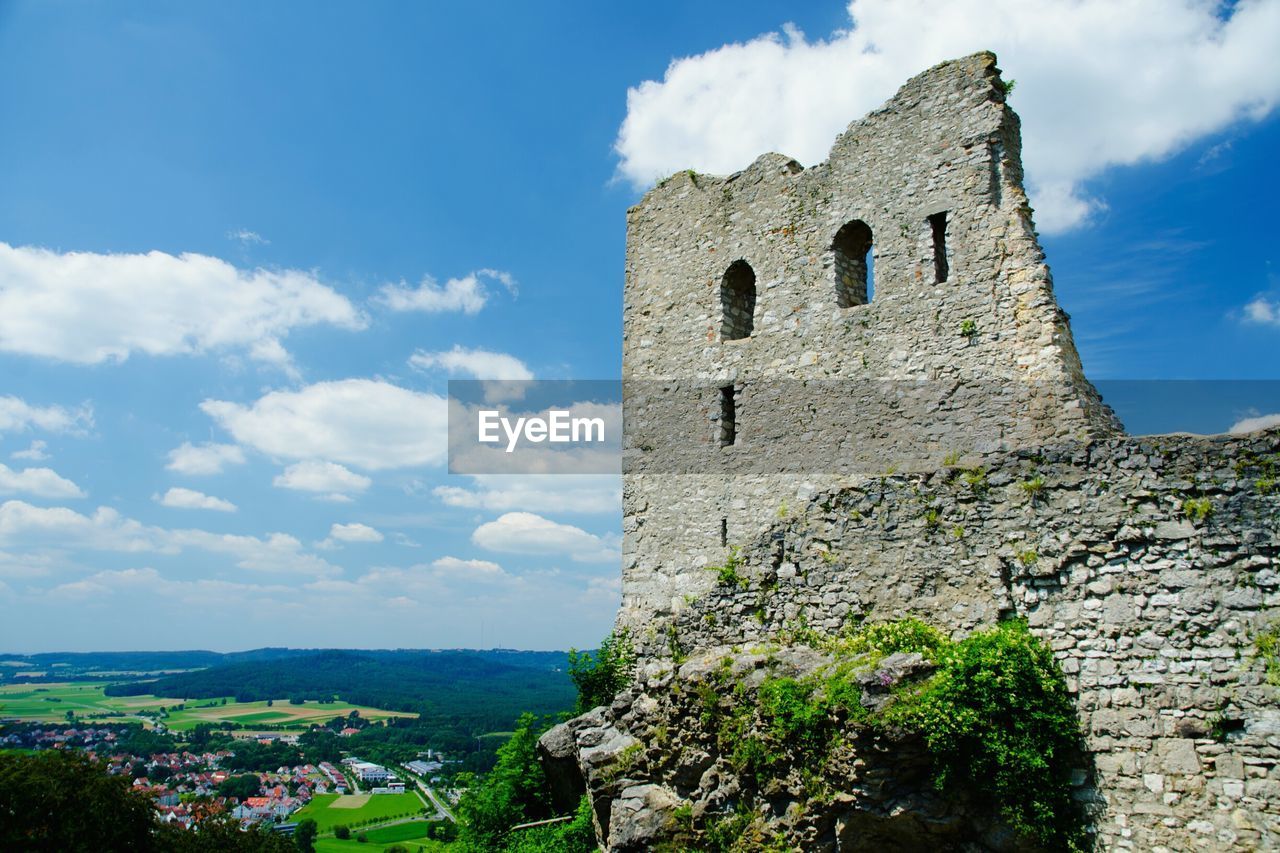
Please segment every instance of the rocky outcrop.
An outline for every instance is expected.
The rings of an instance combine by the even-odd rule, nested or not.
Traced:
[[[746,650],[726,648],[704,650],[680,665],[651,661],[632,686],[612,703],[552,729],[542,738],[543,749],[558,759],[546,767],[554,785],[568,785],[583,778],[594,807],[598,835],[606,851],[702,850],[710,838],[736,838],[736,849],[801,849],[807,851],[962,850],[1034,850],[1001,826],[991,813],[962,796],[942,795],[934,788],[930,757],[918,737],[850,722],[831,752],[818,761],[799,745],[775,744],[766,769],[743,767],[739,746],[752,738],[770,739],[753,716],[760,686],[767,678],[806,679],[832,665],[831,655],[800,644]],[[933,669],[916,654],[897,654],[865,673],[867,693],[883,702],[891,688]],[[564,763],[572,751],[578,758],[577,768]],[[753,721],[735,729],[733,721]]]

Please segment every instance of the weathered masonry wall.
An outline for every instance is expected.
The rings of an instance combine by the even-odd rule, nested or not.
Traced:
[[[1158,436],[1019,451],[986,459],[981,467],[944,467],[928,474],[894,475],[817,492],[783,510],[768,531],[740,546],[742,584],[719,584],[683,608],[670,635],[656,630],[641,638],[651,656],[772,640],[805,627],[829,633],[860,622],[913,615],[961,634],[1008,616],[1021,616],[1052,645],[1075,691],[1097,774],[1090,793],[1103,808],[1098,833],[1107,850],[1274,849],[1280,846],[1280,687],[1268,684],[1252,638],[1273,624],[1280,601],[1280,486],[1272,480],[1280,466],[1280,430],[1241,438]]]
[[[689,425],[679,433],[715,452],[702,479],[645,475],[670,463],[671,446],[646,439],[634,427],[647,419],[632,397],[627,403],[623,625],[637,626],[668,617],[705,582],[699,567],[719,556],[721,527],[739,540],[768,522],[780,492],[794,492],[794,478],[770,482],[759,469],[736,469],[807,441],[806,409],[788,403],[775,382],[838,381],[862,389],[887,381],[929,384],[938,398],[964,402],[938,410],[941,435],[958,426],[973,438],[962,445],[920,428],[914,414],[877,395],[850,409],[841,428],[853,437],[882,433],[840,456],[861,463],[886,459],[906,468],[937,464],[948,451],[990,451],[1111,435],[1120,427],[1083,375],[1066,320],[1055,300],[1021,182],[1019,119],[1008,107],[993,55],[979,54],[931,69],[909,82],[884,106],[853,124],[836,141],[827,161],[805,169],[781,154],[764,155],[742,173],[722,178],[682,172],[660,185],[629,212],[624,317],[624,380],[680,380],[701,385],[681,403]],[[733,430],[725,431],[721,392],[728,388],[736,408]],[[813,487],[832,482],[836,472],[806,471]],[[676,408],[662,404],[668,434]]]

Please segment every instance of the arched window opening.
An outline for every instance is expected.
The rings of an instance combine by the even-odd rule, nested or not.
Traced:
[[[836,299],[838,307],[845,308],[869,303],[873,295],[872,252],[873,237],[871,228],[862,220],[853,220],[843,226],[835,235],[832,245],[836,286]]]
[[[947,213],[941,212],[928,217],[932,237],[935,278],[936,283],[945,282],[949,276],[949,267],[947,257],[946,243]]]
[[[756,299],[756,279],[754,271],[746,261],[738,260],[729,266],[723,277],[721,287],[722,323],[721,340],[732,340],[750,337],[753,330]]]

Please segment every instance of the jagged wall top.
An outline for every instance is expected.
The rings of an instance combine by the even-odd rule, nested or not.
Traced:
[[[912,79],[886,104],[851,125],[835,142],[827,161],[806,169],[782,154],[764,154],[744,171],[723,178],[682,171],[655,187],[629,213],[624,319],[624,375],[628,378],[702,377],[709,379],[764,377],[912,379],[982,378],[1046,381],[1063,386],[1045,438],[1112,432],[1118,426],[1084,379],[1065,315],[1057,305],[1023,190],[1018,116],[1008,107],[994,54],[980,53],[938,65]],[[755,304],[729,307],[754,321],[747,336],[726,335],[722,291],[725,274],[736,260],[748,263],[755,277]],[[849,294],[848,281],[861,275],[855,251],[840,251],[841,229],[853,222],[865,223],[872,243],[869,304]]]

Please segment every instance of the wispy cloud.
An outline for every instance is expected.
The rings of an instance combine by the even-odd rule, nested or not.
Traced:
[[[416,312],[433,313],[460,312],[466,314],[475,314],[483,308],[491,297],[491,293],[485,282],[498,282],[513,296],[517,295],[517,283],[509,273],[492,269],[481,269],[460,278],[449,279],[442,285],[430,277],[425,277],[416,288],[403,283],[383,285],[374,301],[396,312]]]
[[[45,406],[33,405],[15,396],[0,396],[0,432],[21,432],[32,429],[37,429],[60,433],[82,433],[93,426],[93,410],[87,403],[73,410],[59,405]]]
[[[244,228],[230,230],[227,234],[227,238],[246,246],[251,245],[269,245],[271,242],[254,231]]]
[[[47,449],[48,446],[46,441],[37,439],[32,441],[27,449],[18,451],[11,453],[11,458],[16,460],[37,461],[44,461],[50,458]]]

